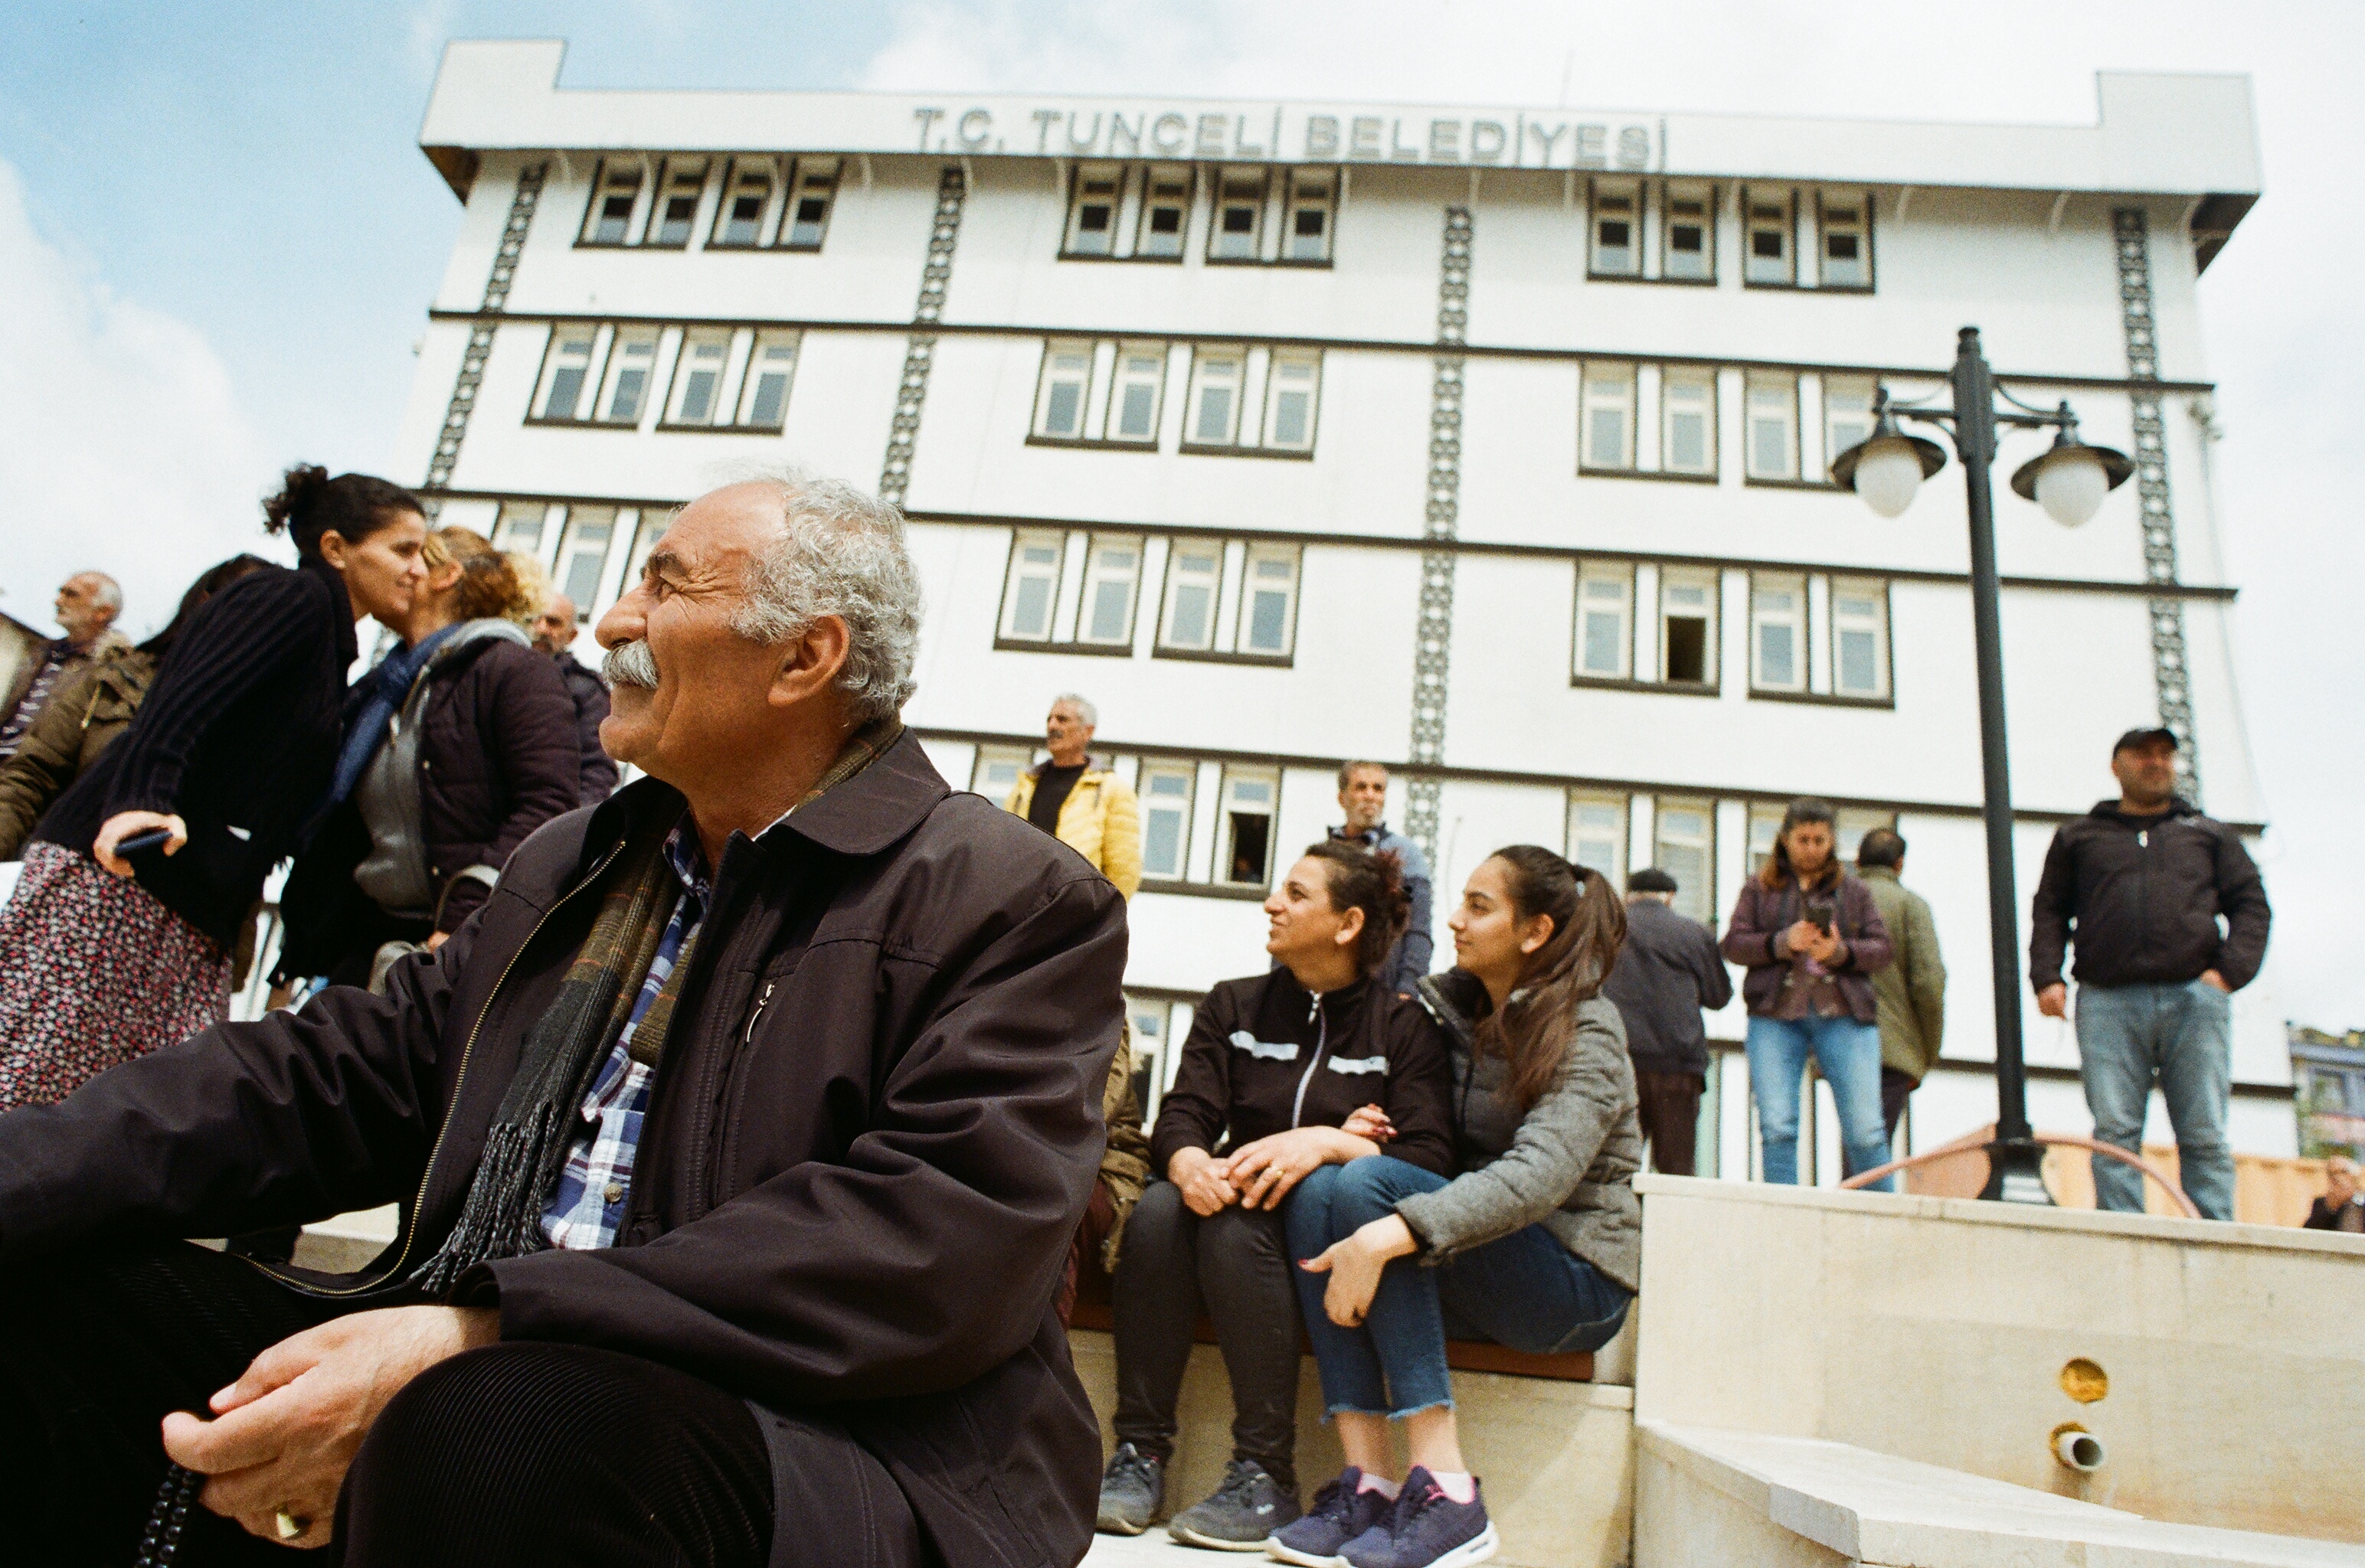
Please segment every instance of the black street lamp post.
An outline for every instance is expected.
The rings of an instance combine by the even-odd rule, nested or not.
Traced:
[[[1981,747],[1999,1110],[1985,1199],[2049,1204],[2040,1175],[2041,1154],[2027,1116],[2013,843],[1990,467],[1996,459],[1999,427],[2055,430],[2054,447],[2013,473],[2013,492],[2039,503],[2057,522],[2072,527],[2090,520],[2104,495],[2130,476],[2133,465],[2123,454],[2079,442],[2076,419],[2066,401],[2049,412],[2021,402],[1998,386],[1981,351],[1978,328],[1964,327],[1950,379],[1953,407],[1892,403],[1884,386],[1876,396],[1876,429],[1868,440],[1836,455],[1829,470],[1834,483],[1855,491],[1882,516],[1893,518],[1905,511],[1921,482],[1943,467],[1945,454],[1934,441],[1899,432],[1900,418],[1947,429],[1965,471]]]

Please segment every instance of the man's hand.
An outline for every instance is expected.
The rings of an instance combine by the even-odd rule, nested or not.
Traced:
[[[2065,982],[2057,981],[2041,989],[2037,993],[2036,1005],[2041,1014],[2057,1019],[2065,1019],[2068,1015],[2068,990]]]
[[[1205,1149],[1186,1148],[1177,1150],[1169,1161],[1168,1177],[1182,1192],[1186,1205],[1200,1217],[1210,1217],[1240,1198],[1227,1178],[1224,1162],[1216,1161]]]
[[[1398,1215],[1391,1214],[1366,1224],[1312,1260],[1303,1260],[1299,1266],[1309,1272],[1331,1274],[1323,1297],[1326,1316],[1341,1327],[1356,1327],[1362,1323],[1387,1262],[1413,1252],[1418,1246],[1407,1222]]]
[[[176,853],[187,843],[187,828],[181,816],[144,811],[133,811],[116,813],[104,823],[93,845],[94,857],[104,869],[122,879],[134,876],[134,867],[116,854],[116,846],[124,839],[161,828],[169,834],[162,851],[168,857]]]
[[[184,1411],[167,1415],[163,1424],[163,1447],[170,1459],[209,1478],[199,1498],[207,1507],[267,1540],[281,1540],[275,1516],[282,1511],[307,1528],[286,1544],[310,1549],[329,1542],[334,1506],[345,1472],[376,1416],[412,1378],[444,1359],[499,1340],[499,1316],[492,1309],[417,1306],[359,1312],[291,1337],[260,1353],[237,1382],[210,1397],[211,1421]]]
[[[1326,1163],[1339,1163],[1378,1151],[1376,1143],[1332,1126],[1309,1126],[1286,1130],[1253,1141],[1232,1152],[1226,1163],[1227,1179],[1248,1208],[1275,1210],[1301,1180]]]
[[[2214,988],[2222,993],[2230,994],[2231,988],[2224,979],[2221,973],[2213,968],[2203,971],[2199,978],[2202,982]]]
[[[428,937],[423,945],[424,951],[433,953],[448,941],[450,934],[437,930]]]

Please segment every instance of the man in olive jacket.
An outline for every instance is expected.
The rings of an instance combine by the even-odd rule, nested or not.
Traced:
[[[918,587],[894,510],[836,483],[795,476],[721,489],[684,510],[600,631],[617,696],[602,741],[651,777],[529,837],[481,911],[437,952],[398,962],[385,997],[333,987],[298,1012],[220,1027],[103,1075],[62,1103],[0,1116],[0,1510],[14,1561],[129,1562],[160,1480],[164,1512],[194,1488],[185,1560],[220,1561],[233,1527],[307,1548],[336,1538],[348,1565],[697,1562],[740,1568],[1067,1567],[1088,1545],[1099,1442],[1051,1304],[1102,1151],[1099,1092],[1120,1033],[1123,902],[1100,875],[974,796],[950,794],[900,720],[918,626]],[[403,1201],[403,1235],[359,1274],[270,1271],[179,1242]]]
[[[1857,869],[1891,937],[1893,960],[1871,976],[1882,1047],[1881,1095],[1885,1127],[1893,1145],[1906,1102],[1940,1057],[1944,1032],[1945,973],[1931,907],[1923,897],[1901,885],[1907,842],[1891,829],[1876,828],[1864,834],[1857,853]]]

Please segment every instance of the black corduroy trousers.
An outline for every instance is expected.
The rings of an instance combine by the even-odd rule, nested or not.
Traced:
[[[201,1509],[193,1513],[176,1565],[427,1564],[454,1568],[551,1562],[591,1568],[688,1564],[765,1568],[772,1533],[774,1482],[762,1430],[743,1401],[689,1374],[633,1357],[579,1346],[513,1341],[469,1352],[427,1370],[387,1404],[353,1460],[338,1503],[333,1544],[317,1556],[297,1556]],[[166,1465],[159,1423],[172,1410],[199,1411],[265,1347],[338,1315],[336,1306],[295,1294],[240,1260],[177,1242],[159,1247],[91,1249],[0,1268],[0,1561],[67,1568],[129,1568]]]

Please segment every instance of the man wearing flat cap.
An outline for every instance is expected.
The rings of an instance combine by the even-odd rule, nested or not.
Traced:
[[[1627,937],[1601,992],[1620,1009],[1636,1079],[1641,1115],[1654,1170],[1689,1176],[1695,1172],[1697,1123],[1710,1062],[1701,1012],[1724,1007],[1733,997],[1730,974],[1710,930],[1671,908],[1679,885],[1672,875],[1655,867],[1633,872],[1627,883]]]
[[[0,1115],[0,1554],[24,1564],[289,1562],[275,1544],[322,1547],[349,1568],[697,1563],[711,1568],[872,1568],[1075,1562],[1090,1542],[1101,1449],[1053,1303],[1103,1153],[1102,1092],[1120,1035],[1125,904],[1100,872],[1022,821],[947,786],[902,720],[919,628],[919,586],[896,510],[840,483],[795,473],[714,490],[681,510],[598,632],[614,699],[601,744],[647,776],[530,835],[478,912],[439,950],[396,962],[382,995],[332,987],[297,1011],[222,1025],[101,1075],[62,1103]],[[399,1238],[355,1274],[267,1268],[185,1242],[400,1202]]]
[[[2207,817],[2175,792],[2178,738],[2164,727],[2128,730],[2113,745],[2110,763],[2122,792],[2057,830],[2034,901],[2029,973],[2040,1013],[2057,1018],[2070,1015],[2069,992],[2061,974],[2067,947],[2076,945],[2074,1025],[2095,1138],[2139,1155],[2151,1089],[2158,1082],[2177,1139],[2180,1184],[2204,1217],[2234,1218],[2235,1171],[2226,1126],[2231,1082],[2231,995],[2256,977],[2266,949],[2270,914],[2260,875],[2234,829]],[[2098,1157],[2091,1159],[2098,1204],[2106,1210],[2144,1212],[2143,1175],[2124,1161]]]

